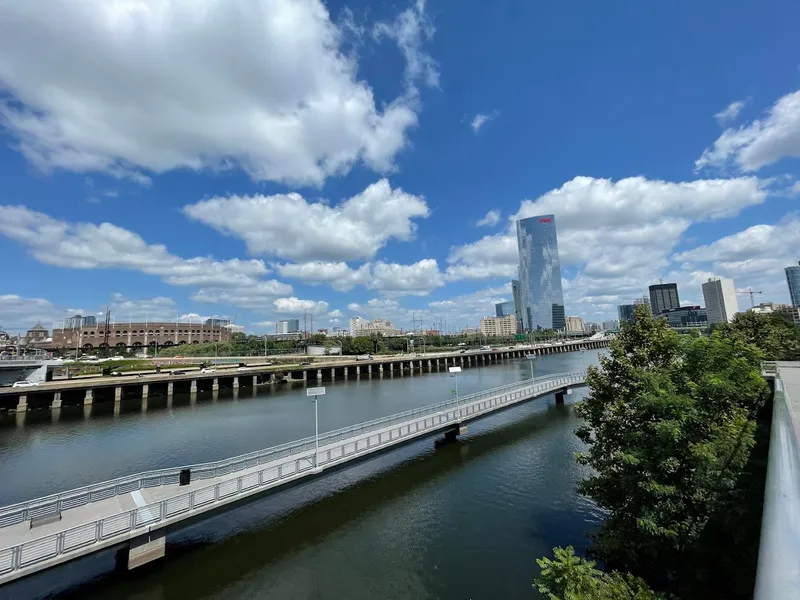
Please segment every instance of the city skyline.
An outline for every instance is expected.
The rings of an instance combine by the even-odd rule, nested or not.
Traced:
[[[99,316],[108,304],[117,319],[231,318],[255,333],[274,332],[276,322],[313,313],[315,327],[345,327],[350,317],[386,318],[406,329],[414,322],[475,326],[498,302],[511,301],[519,262],[515,221],[549,213],[557,219],[565,312],[597,323],[617,317],[617,306],[632,301],[660,280],[677,283],[683,305],[703,305],[702,283],[720,276],[762,293],[761,300],[789,303],[784,268],[796,264],[800,219],[793,205],[800,191],[800,86],[795,62],[800,43],[790,24],[800,19],[800,7],[780,5],[786,19],[769,20],[774,1],[734,9],[723,23],[714,17],[729,6],[717,0],[702,5],[689,24],[680,6],[627,6],[621,20],[588,1],[574,7],[526,5],[511,15],[479,3],[464,11],[437,0],[384,3],[250,0],[265,18],[246,22],[233,3],[204,0],[191,33],[183,28],[185,4],[163,0],[164,13],[141,11],[135,34],[128,32],[125,9],[95,0],[80,5],[44,0],[7,6],[14,30],[0,29],[0,49],[9,61],[0,68],[0,84],[6,92],[0,123],[0,178],[5,184],[0,210],[0,326],[15,332],[80,314]],[[305,34],[274,46],[287,9]],[[526,53],[515,45],[543,22],[549,35],[532,38]],[[576,9],[594,26],[582,33],[567,24]],[[703,26],[675,48],[674,30]],[[64,23],[86,33],[79,44]],[[165,49],[161,57],[142,52],[146,46]],[[218,46],[230,49],[223,55],[205,56]],[[553,38],[566,50],[552,55]],[[242,68],[253,76],[236,78]]]

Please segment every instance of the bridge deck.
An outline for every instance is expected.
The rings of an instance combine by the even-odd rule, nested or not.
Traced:
[[[188,467],[192,474],[191,484],[178,486],[180,469],[168,469],[140,474],[0,509],[0,584],[112,546],[214,510],[358,458],[444,430],[515,404],[584,383],[584,373],[569,373],[538,379],[535,386],[526,381],[466,396],[457,401],[452,400],[322,434],[317,455],[312,437],[255,453],[213,463]],[[30,519],[60,514],[60,520],[30,528]]]

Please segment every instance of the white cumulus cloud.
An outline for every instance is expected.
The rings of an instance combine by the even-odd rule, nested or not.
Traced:
[[[724,126],[736,120],[736,119],[745,105],[747,101],[734,101],[724,109],[714,115],[714,117],[721,126]]]
[[[784,158],[800,158],[800,89],[782,97],[769,109],[764,117],[738,128],[729,128],[724,131],[711,147],[706,149],[694,163],[697,170],[707,167],[724,167],[731,163],[743,172],[755,172],[765,166],[773,164]]]
[[[435,32],[422,0],[412,3],[393,22],[373,24],[378,38],[396,41],[406,60],[403,91],[395,98],[380,102],[360,75],[357,54],[344,51],[354,30],[351,17],[337,27],[322,0],[161,0],[153,3],[130,0],[35,1],[13,0],[4,4],[0,28],[0,85],[8,95],[0,103],[0,122],[16,139],[20,151],[39,168],[105,173],[147,184],[149,175],[176,169],[245,169],[253,179],[320,185],[329,175],[342,174],[359,162],[380,173],[394,168],[394,158],[407,144],[408,131],[418,123],[418,84],[437,85],[439,72],[424,48]]]
[[[241,238],[253,254],[277,255],[288,259],[331,262],[371,258],[391,239],[405,241],[412,240],[417,229],[413,219],[428,217],[429,210],[424,198],[407,193],[399,188],[392,188],[387,179],[381,179],[358,194],[334,206],[321,202],[310,203],[297,193],[262,196],[234,196],[214,198],[184,207],[184,211],[190,218],[204,223],[223,233]]]
[[[500,220],[501,214],[499,210],[489,210],[483,218],[476,222],[476,226],[493,226],[497,224]]]

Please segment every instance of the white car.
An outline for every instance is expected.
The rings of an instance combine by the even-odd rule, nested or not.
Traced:
[[[215,369],[211,368],[202,368],[200,371],[200,373],[205,374],[210,373],[214,373],[215,371]]]
[[[22,381],[18,381],[13,383],[12,387],[15,388],[32,387],[39,386],[38,382],[32,382],[24,380]]]
[[[237,368],[237,371],[246,371],[250,369],[250,367],[245,366],[241,366]]]

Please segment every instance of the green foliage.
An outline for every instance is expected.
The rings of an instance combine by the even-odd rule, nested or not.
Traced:
[[[768,387],[760,375],[760,351],[742,340],[713,333],[711,338],[680,336],[668,328],[663,319],[653,319],[644,306],[639,306],[633,322],[625,325],[611,347],[609,356],[601,358],[601,369],[589,368],[590,394],[576,410],[586,422],[576,433],[589,449],[576,457],[579,462],[592,467],[595,473],[582,482],[579,490],[610,512],[605,522],[593,539],[591,552],[611,567],[641,575],[658,589],[675,589],[675,585],[692,567],[685,559],[711,517],[726,506],[754,443],[755,415],[768,395]]]
[[[785,317],[778,314],[761,314],[750,312],[736,314],[731,323],[718,324],[713,327],[713,331],[728,340],[745,342],[757,346],[762,352],[766,360],[800,360],[800,329]]]
[[[595,568],[595,563],[576,556],[572,545],[566,548],[554,547],[555,561],[545,557],[537,560],[542,573],[533,586],[549,600],[657,600],[664,597],[651,590],[644,580],[628,574],[624,575],[617,572],[607,573]]]

